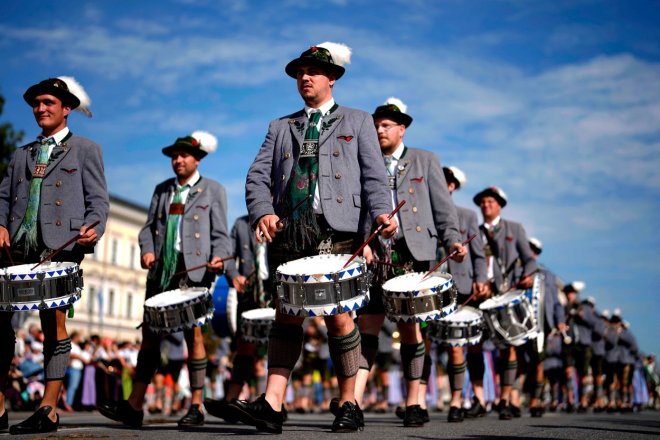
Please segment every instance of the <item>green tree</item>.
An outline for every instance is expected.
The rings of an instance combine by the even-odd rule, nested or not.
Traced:
[[[0,180],[5,176],[7,168],[16,148],[21,145],[24,135],[24,131],[15,131],[13,128],[11,123],[0,123]],[[4,107],[5,101],[4,97],[0,94],[0,115],[2,115]]]

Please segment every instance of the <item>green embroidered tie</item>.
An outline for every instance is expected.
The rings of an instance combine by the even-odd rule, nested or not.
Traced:
[[[175,248],[178,228],[184,208],[182,201],[182,192],[191,186],[187,184],[176,189],[170,207],[167,220],[165,241],[163,245],[163,267],[161,279],[161,289],[166,290],[170,283],[176,270],[178,257],[178,253]]]
[[[303,248],[315,238],[319,232],[312,206],[318,175],[318,167],[319,135],[318,124],[321,118],[321,111],[315,111],[310,114],[308,125],[300,152],[300,156],[290,183],[288,195],[289,201],[287,208],[291,209],[307,198],[308,202],[304,203],[296,211],[291,213],[291,221],[287,223],[286,233],[287,241],[295,248]]]
[[[25,237],[25,252],[35,251],[38,247],[38,229],[37,225],[40,201],[41,186],[49,158],[49,147],[56,144],[55,140],[51,137],[42,140],[37,159],[37,163],[33,172],[29,193],[28,204],[24,219],[18,231],[14,240],[18,242],[21,238]]]

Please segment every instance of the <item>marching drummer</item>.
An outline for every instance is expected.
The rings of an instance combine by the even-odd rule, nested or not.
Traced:
[[[248,215],[237,218],[231,231],[231,237],[234,253],[237,259],[226,262],[225,276],[238,293],[238,303],[236,315],[240,319],[243,312],[265,307],[265,282],[269,276],[266,253],[266,242],[258,242],[249,222]],[[210,414],[232,423],[236,421],[227,407],[228,403],[239,396],[245,384],[255,378],[255,365],[258,348],[256,343],[246,341],[242,336],[242,330],[239,324],[235,337],[236,345],[235,354],[232,361],[231,377],[226,385],[225,396],[220,400],[206,400],[204,404],[206,411]]]
[[[474,196],[473,200],[476,205],[480,207],[484,222],[480,226],[480,230],[486,258],[487,272],[494,293],[501,295],[514,288],[521,288],[526,289],[532,287],[533,281],[532,275],[538,268],[531,251],[524,228],[521,224],[501,218],[501,209],[507,205],[507,196],[500,188],[493,186],[483,190]],[[520,408],[511,402],[511,389],[517,377],[518,363],[515,348],[511,346],[501,351],[499,368],[501,391],[500,395],[499,416],[500,420],[509,420],[520,413]]]
[[[162,292],[176,290],[180,287],[210,287],[217,274],[224,266],[222,258],[233,255],[227,227],[227,201],[224,186],[209,178],[201,176],[198,169],[201,159],[217,148],[217,139],[209,133],[197,130],[191,135],[178,138],[172,145],[163,148],[162,153],[170,158],[175,177],[166,180],[156,186],[151,202],[146,223],[139,234],[142,267],[149,270],[147,277],[146,299]],[[147,387],[159,365],[160,355],[160,336],[145,325],[141,328],[143,339],[133,382],[133,390],[128,400],[104,403],[98,410],[107,417],[133,427],[141,427],[143,418],[142,408]],[[187,366],[192,392],[192,401],[188,412],[177,422],[180,427],[192,427],[204,425],[204,415],[201,408],[207,361],[201,326],[184,331],[188,352]]]
[[[376,134],[369,113],[337,105],[333,97],[333,88],[345,72],[344,65],[350,62],[351,50],[344,45],[330,42],[313,46],[286,65],[285,72],[297,81],[298,91],[304,102],[304,108],[272,122],[265,140],[249,170],[246,183],[246,197],[251,224],[255,227],[258,241],[266,240],[269,244],[270,273],[274,274],[279,264],[320,253],[350,254],[358,248],[368,231],[360,231],[360,220],[366,218],[384,227],[380,234],[391,238],[397,227],[397,220],[388,218],[388,213],[392,210],[390,196],[386,186],[387,177],[381,161]],[[231,404],[245,423],[255,425],[260,430],[281,433],[283,420],[282,404],[290,374],[300,355],[303,341],[302,317],[287,315],[278,310],[270,332],[268,346],[268,380],[265,394],[252,402],[235,401]],[[336,432],[353,432],[364,427],[362,413],[355,401],[354,389],[360,356],[360,335],[349,312],[326,316],[330,354],[338,378],[340,393],[338,409],[331,429]]]
[[[559,299],[559,282],[556,275],[544,265],[539,264],[539,272],[543,274],[544,284],[543,313],[543,329],[539,329],[539,338],[543,338],[547,341],[551,337],[555,336],[550,334],[554,332],[564,333],[566,329],[564,308]],[[532,394],[530,401],[530,412],[532,417],[541,417],[544,411],[542,401],[542,394],[544,382],[544,366],[541,358],[533,354],[530,358],[530,364],[528,370],[533,383]],[[534,258],[536,261],[543,250],[543,243],[537,238],[531,236],[528,241]],[[548,345],[544,343],[544,347]]]
[[[55,256],[52,260],[80,263],[86,253],[93,253],[95,245],[104,232],[109,206],[101,148],[91,140],[73,134],[67,126],[68,118],[74,108],[90,116],[90,100],[83,88],[74,78],[64,76],[57,78],[50,78],[28,88],[23,97],[30,106],[41,133],[38,139],[16,150],[0,187],[0,247],[10,248],[14,263],[37,263],[47,254],[57,249],[78,234],[78,238]],[[45,391],[38,410],[26,420],[10,428],[11,434],[24,434],[56,431],[60,421],[55,410],[70,356],[71,344],[65,325],[66,314],[69,306],[42,310],[39,311],[44,337],[44,357]],[[0,325],[3,336],[0,341],[0,429],[7,429],[8,423],[4,392],[7,388],[7,377],[14,353],[15,338],[11,323],[12,313],[0,312]]]
[[[378,335],[385,319],[382,285],[388,279],[406,272],[427,272],[436,256],[438,241],[446,245],[448,252],[457,251],[455,261],[462,261],[467,252],[461,241],[456,211],[450,196],[438,158],[431,152],[404,145],[404,136],[413,119],[407,113],[407,106],[397,98],[389,98],[384,104],[377,107],[372,115],[388,180],[388,186],[392,207],[403,201],[407,202],[396,216],[400,226],[392,239],[382,238],[373,242],[369,249],[379,261],[376,278],[370,292],[370,303],[358,311],[358,321],[362,342],[362,353],[356,386],[357,402],[361,402],[369,373],[378,350]],[[418,427],[429,421],[428,412],[422,409],[419,400],[419,385],[424,374],[425,346],[419,325],[416,321],[412,323],[399,322],[398,326],[401,336],[401,362],[407,390],[403,423],[405,427]]]
[[[448,352],[448,372],[451,394],[450,409],[448,413],[448,422],[462,422],[464,417],[470,418],[483,417],[487,412],[485,406],[483,383],[485,367],[481,343],[468,346],[467,351],[467,360],[464,351],[464,347],[449,347]],[[491,295],[490,286],[487,282],[487,276],[484,252],[482,244],[477,240],[472,240],[469,244],[469,257],[462,262],[449,261],[448,270],[452,277],[458,291],[458,304],[464,304],[476,306]],[[461,236],[466,239],[479,231],[477,214],[470,209],[456,206]],[[464,172],[455,166],[442,167],[449,192],[452,196],[455,190],[460,190],[465,184],[467,179]],[[468,369],[475,397],[469,410],[462,411],[461,398],[466,369]]]

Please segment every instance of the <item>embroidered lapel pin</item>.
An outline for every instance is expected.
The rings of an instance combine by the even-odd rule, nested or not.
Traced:
[[[347,142],[349,142],[355,137],[351,135],[345,136],[347,135],[342,135],[337,137],[339,138],[337,139],[343,140]]]

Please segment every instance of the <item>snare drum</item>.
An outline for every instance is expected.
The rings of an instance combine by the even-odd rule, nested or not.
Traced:
[[[268,341],[268,335],[272,324],[275,318],[275,309],[271,308],[262,308],[260,309],[255,309],[242,313],[241,328],[242,338],[247,342],[266,345]]]
[[[70,262],[48,262],[40,265],[34,270],[30,269],[35,264],[23,264],[0,269],[0,311],[26,311],[65,307],[72,304],[80,299],[83,286],[82,271],[76,263]]]
[[[277,284],[277,294],[280,301],[280,308],[282,313],[294,316],[323,316],[339,314],[356,310],[368,303],[371,276],[362,257],[355,258],[346,268],[342,268],[352,255],[346,254],[324,254],[315,256],[306,257],[288,262],[279,266],[276,273]]]
[[[406,323],[431,321],[440,319],[454,312],[456,308],[457,298],[457,291],[450,274],[439,272],[435,272],[424,280],[425,273],[411,273],[398,276],[389,280],[383,284],[383,302],[388,318],[393,321]]]
[[[207,288],[199,287],[173,290],[161,293],[146,300],[144,306],[144,322],[154,333],[167,334],[202,326],[213,317],[214,308],[211,294]]]
[[[536,337],[537,331],[537,326],[534,317],[534,311],[526,295],[524,290],[514,290],[499,296],[493,297],[483,302],[479,307],[484,313],[484,317],[494,343],[500,348],[505,348],[512,345],[519,346]]]
[[[431,338],[437,341],[453,347],[459,347],[478,344],[481,340],[483,334],[484,320],[482,311],[476,308],[469,306],[463,306],[461,309],[444,318],[442,318],[432,323]]]

